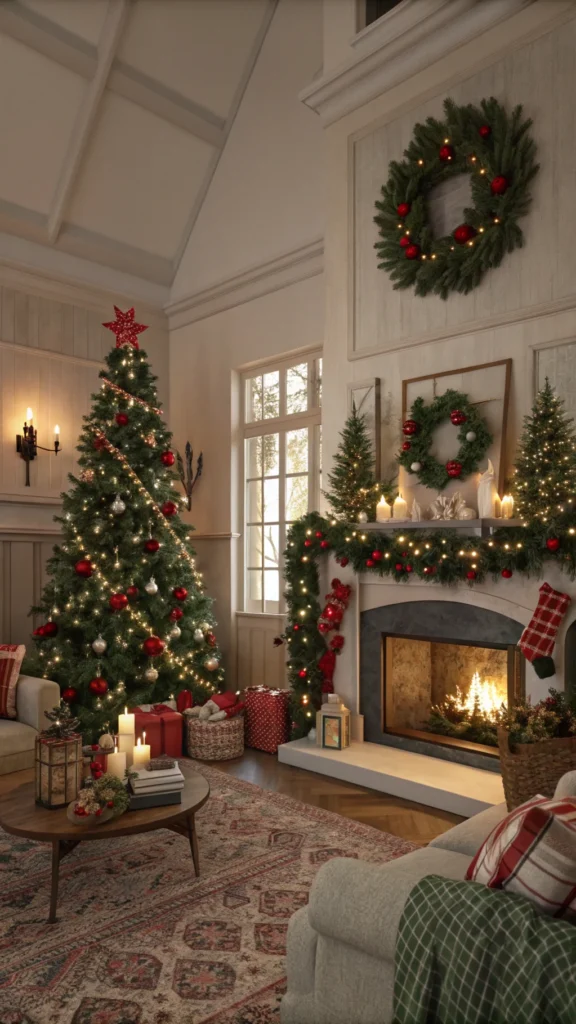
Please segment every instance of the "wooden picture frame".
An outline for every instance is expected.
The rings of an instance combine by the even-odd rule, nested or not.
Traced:
[[[512,366],[512,358],[501,360],[454,369],[402,380],[402,423],[407,418],[409,408],[417,395],[409,395],[410,386],[427,381],[440,382],[455,375],[462,376],[468,374],[480,374],[498,367],[502,367],[502,395],[493,401],[502,401],[502,413],[497,422],[498,432],[495,438],[495,442],[498,446],[498,454],[496,460],[498,464],[497,471],[498,493],[502,497],[504,493],[506,478],[506,462],[508,417],[509,409]],[[444,388],[437,391],[441,394],[452,386],[448,379]],[[493,399],[488,398],[478,399],[474,404],[480,405]],[[468,391],[465,385],[455,386],[455,390]]]
[[[372,442],[374,454],[374,470],[375,478],[379,480],[381,473],[381,395],[380,378],[374,377],[348,384],[348,416],[351,412],[354,404],[358,415],[364,415],[367,428]]]

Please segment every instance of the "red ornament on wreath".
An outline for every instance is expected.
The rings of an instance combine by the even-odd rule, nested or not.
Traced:
[[[142,649],[146,656],[151,657],[156,657],[162,654],[165,648],[165,643],[157,636],[153,635],[143,640]]]
[[[491,136],[492,130],[491,125],[485,124],[479,127],[479,134],[481,138],[485,139]]]
[[[132,585],[127,588],[126,593],[129,599],[133,600],[137,598],[139,593],[138,587]]]
[[[407,202],[403,202],[397,205],[397,211],[399,218],[405,218],[410,212],[411,208],[411,204]]]
[[[408,235],[407,237],[406,235],[400,238],[399,243],[400,247],[404,249],[406,249],[412,244],[411,240]]]
[[[67,687],[62,691],[61,696],[64,701],[69,704],[75,702],[78,698],[78,691],[73,687]]]
[[[173,517],[177,512],[177,508],[176,504],[172,500],[168,500],[161,505],[161,510],[164,516],[168,518]]]
[[[185,601],[188,595],[187,588],[180,586],[173,588],[173,595],[176,600],[181,601]]]
[[[460,410],[456,409],[458,410],[453,410],[450,414],[450,419],[452,424],[458,426],[466,422],[467,418],[466,414]]]
[[[547,549],[551,552],[555,552],[559,549],[560,545],[560,539],[553,537],[546,540],[546,545]]]
[[[325,539],[321,541],[320,546],[322,550],[326,550],[330,548],[330,542]]]
[[[503,578],[507,579],[511,578],[513,574],[512,570],[511,570],[507,568],[503,569],[501,574]]]
[[[129,418],[127,414],[123,412],[118,412],[115,417],[116,423],[120,426],[127,426],[129,422]]]
[[[474,580],[477,578],[477,574],[475,570],[469,570],[466,574],[466,578],[470,580]]]
[[[414,260],[418,258],[420,254],[420,247],[417,243],[413,243],[405,249],[405,255],[408,260]]]
[[[106,680],[102,677],[96,677],[89,682],[89,689],[92,694],[96,696],[103,696],[108,690],[108,684]]]
[[[77,574],[83,578],[90,578],[93,572],[93,567],[89,559],[81,559],[75,563],[74,569]]]
[[[126,608],[128,604],[128,596],[124,593],[116,593],[110,596],[109,603],[110,608],[114,611],[120,611]]]
[[[183,611],[180,607],[175,607],[170,611],[169,616],[170,620],[175,622],[179,620],[183,617]]]
[[[375,562],[380,561],[383,559],[383,552],[379,550],[376,550],[372,552],[372,558]]]
[[[311,547],[313,543],[311,539],[310,540],[309,538],[304,541],[304,546],[307,548]]]
[[[175,455],[170,451],[164,451],[160,456],[162,464],[167,467],[173,466],[175,461]]]
[[[50,620],[43,625],[43,635],[47,637],[51,638],[55,637],[58,633],[59,629],[58,625],[54,621]]]
[[[452,478],[457,478],[461,475],[462,471],[462,464],[456,460],[451,460],[446,463],[446,471],[448,475]]]
[[[451,162],[454,157],[454,150],[452,146],[445,143],[439,150],[439,159],[443,162]]]
[[[155,553],[160,549],[160,544],[158,540],[154,538],[150,538],[145,542],[144,547],[145,551],[149,553]]]
[[[510,185],[506,177],[502,175],[497,176],[491,181],[490,186],[492,194],[497,195],[504,195]]]
[[[413,436],[417,434],[420,430],[420,426],[415,420],[409,419],[403,423],[402,430],[405,436]]]
[[[453,235],[454,240],[459,244],[465,244],[474,238],[477,233],[474,227],[471,225],[465,223],[460,225],[454,230]]]

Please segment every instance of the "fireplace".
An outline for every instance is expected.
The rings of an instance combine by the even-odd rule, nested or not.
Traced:
[[[523,694],[523,660],[516,645],[473,642],[442,638],[387,633],[382,635],[382,730],[387,733],[481,752],[490,756],[498,756],[495,744],[495,719],[502,705],[508,705]]]
[[[364,719],[364,736],[367,741],[398,747],[440,758],[498,771],[497,747],[481,741],[484,737],[482,730],[459,729],[458,718],[471,719],[476,726],[491,720],[496,706],[525,695],[524,661],[517,647],[524,625],[510,617],[471,604],[442,600],[400,602],[362,611],[360,628],[360,709]],[[492,725],[490,740],[494,743],[494,729]]]

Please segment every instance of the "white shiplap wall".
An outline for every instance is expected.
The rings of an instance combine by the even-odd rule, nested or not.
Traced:
[[[59,534],[53,518],[60,510],[60,494],[68,488],[68,475],[76,465],[76,442],[82,426],[82,416],[90,409],[90,396],[98,388],[98,374],[103,359],[114,342],[114,337],[101,322],[114,319],[113,302],[125,310],[130,304],[127,300],[92,292],[0,267],[0,642],[26,642],[34,622],[27,616],[31,605],[37,602],[45,581],[45,563]],[[168,349],[166,325],[162,315],[149,310],[137,309],[140,320],[151,325],[142,342],[159,377],[163,407],[167,413],[168,385]],[[15,434],[21,431],[27,405],[32,406],[39,444],[49,447],[53,442],[53,427],[57,422],[61,429],[62,451],[56,456],[42,451],[30,466],[31,486],[25,487],[25,465],[15,452]]]

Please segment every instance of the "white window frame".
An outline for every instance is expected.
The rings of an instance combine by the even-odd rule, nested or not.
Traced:
[[[303,428],[309,428],[308,475],[308,511],[320,509],[321,497],[320,470],[320,432],[322,421],[321,401],[319,394],[318,360],[322,359],[322,350],[315,348],[284,358],[251,367],[241,373],[241,399],[242,445],[241,468],[243,542],[242,573],[242,595],[241,606],[245,614],[276,616],[284,611],[282,576],[282,554],[285,550],[288,528],[285,517],[286,491],[286,479],[291,475],[286,473],[286,433]],[[248,546],[247,493],[249,481],[246,470],[246,441],[252,438],[276,433],[280,435],[279,454],[279,521],[265,526],[279,526],[280,578],[280,597],[278,602],[266,602],[263,576],[262,596],[259,609],[255,609],[248,597]],[[248,422],[247,383],[252,378],[278,371],[280,384],[279,401],[280,413],[278,417]],[[303,363],[308,363],[308,409],[304,412],[286,414],[286,371]],[[274,603],[276,608],[266,608]]]

